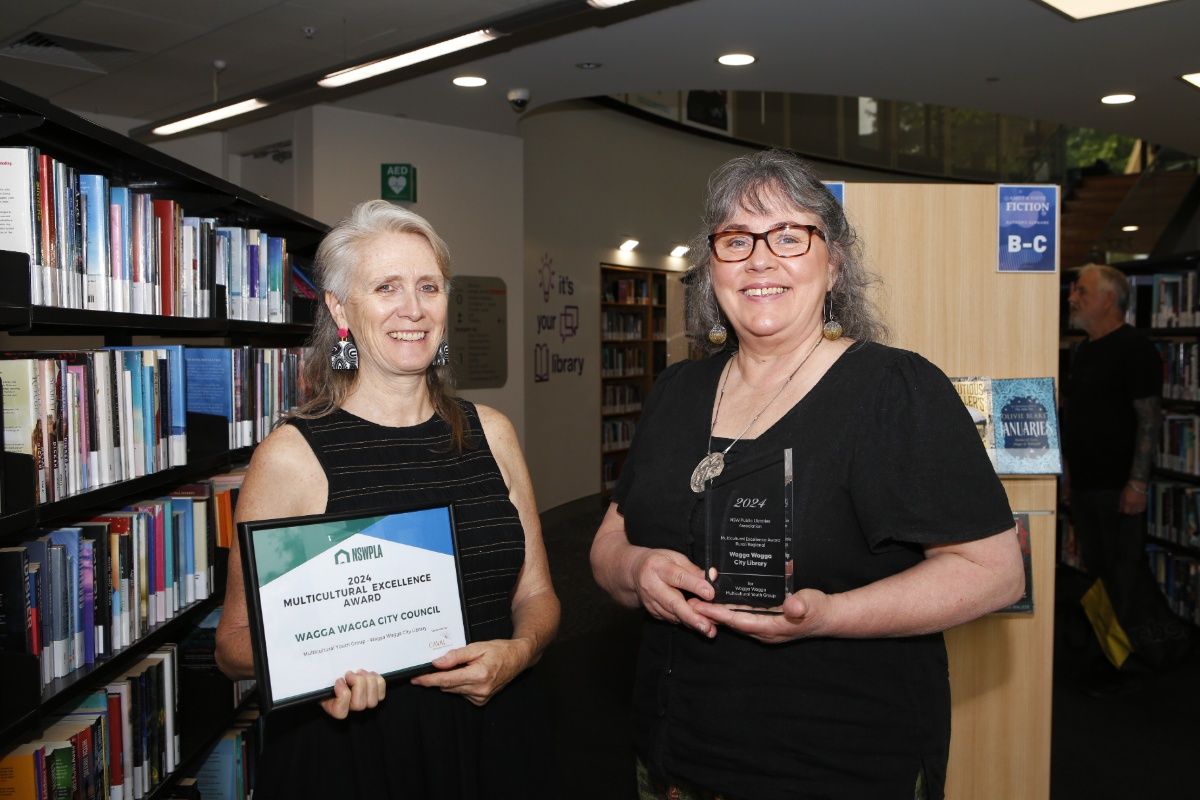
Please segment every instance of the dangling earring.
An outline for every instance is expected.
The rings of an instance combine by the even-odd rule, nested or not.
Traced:
[[[723,324],[718,320],[713,325],[707,333],[707,339],[711,344],[719,346],[724,344],[727,340],[727,330]]]
[[[436,367],[449,365],[449,348],[448,341],[444,339],[439,345],[431,365]]]
[[[827,291],[824,318],[825,320],[822,333],[825,339],[832,341],[839,339],[843,334],[843,327],[834,317],[832,306],[832,293]]]
[[[334,346],[330,354],[331,366],[332,370],[346,371],[357,370],[359,366],[358,353],[356,346],[349,339],[348,328],[338,328],[339,341]]]

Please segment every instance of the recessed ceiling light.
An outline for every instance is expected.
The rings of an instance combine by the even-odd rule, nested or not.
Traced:
[[[575,63],[576,68],[587,71],[598,69],[604,65],[601,62],[587,61]]]
[[[589,5],[595,8],[602,9],[618,6],[633,1],[631,0],[587,0],[588,4]]]
[[[1124,232],[1135,232],[1139,230],[1139,225],[1125,225],[1120,229]]]
[[[1167,2],[1167,0],[1042,0],[1046,4],[1065,15],[1077,20],[1119,12],[1141,7]]]
[[[718,63],[727,66],[745,66],[755,63],[756,59],[753,55],[742,53],[729,53],[719,56],[717,59]]]
[[[1132,94],[1119,93],[1105,96],[1100,99],[1101,103],[1109,105],[1116,105],[1132,103],[1136,100],[1136,96]]]
[[[460,87],[471,88],[481,87],[487,85],[487,81],[484,77],[464,75],[453,78],[453,84]]]
[[[1182,79],[1187,82],[1200,89],[1200,71],[1195,73],[1186,74],[1181,76]]]
[[[206,112],[171,123],[154,128],[151,132],[157,135],[169,135],[256,110],[265,107],[267,103],[258,99],[250,99]]]
[[[634,239],[627,239],[620,245],[618,249],[623,252],[630,252],[638,246],[639,241]]]
[[[670,256],[677,258],[684,256],[691,249],[688,247],[683,245],[679,245],[670,250]]]

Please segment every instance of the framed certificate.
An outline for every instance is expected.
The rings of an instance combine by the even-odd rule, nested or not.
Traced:
[[[254,521],[238,525],[257,683],[263,710],[329,697],[336,679],[349,670],[368,669],[390,678],[432,671],[431,660],[469,642],[452,506],[442,506]]]

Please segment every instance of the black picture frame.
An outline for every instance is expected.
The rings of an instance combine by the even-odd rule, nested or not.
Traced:
[[[429,504],[414,506],[386,507],[370,510],[239,522],[237,526],[242,559],[242,569],[254,662],[254,670],[261,707],[264,714],[278,708],[293,706],[331,697],[336,675],[332,677],[327,686],[307,692],[283,697],[276,696],[273,690],[271,664],[264,632],[264,622],[256,538],[269,531],[276,531],[282,528],[311,528],[314,536],[321,535],[323,527],[328,537],[328,525],[404,516],[444,509],[452,548],[459,624],[451,632],[463,646],[471,641],[463,585],[461,559],[453,504]],[[418,662],[399,664],[396,668],[379,672],[388,682],[434,671],[431,659]],[[359,668],[348,662],[347,669]],[[337,546],[335,541],[329,549]]]

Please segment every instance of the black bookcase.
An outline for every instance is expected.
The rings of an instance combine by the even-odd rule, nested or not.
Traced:
[[[1158,298],[1150,281],[1139,281],[1144,276],[1196,273],[1196,285],[1200,288],[1200,252],[1192,251],[1171,255],[1111,264],[1131,279],[1133,296],[1131,302],[1136,313],[1135,326],[1154,342],[1200,343],[1200,328],[1194,325],[1171,327],[1155,327],[1152,323],[1152,314]],[[1194,486],[1200,498],[1200,474],[1172,469],[1160,463],[1154,467],[1151,477],[1151,496],[1148,514],[1162,515],[1161,505],[1164,499],[1159,489],[1162,484]],[[1155,518],[1148,520],[1147,541],[1171,556],[1200,562],[1200,548],[1193,542],[1166,538],[1157,527]],[[1164,384],[1163,417],[1176,414],[1200,416],[1200,395],[1194,398],[1172,397]],[[1060,375],[1068,375],[1071,349],[1083,336],[1083,331],[1066,330],[1064,334]],[[1162,574],[1172,573],[1169,583],[1174,586],[1179,597],[1172,598],[1168,590],[1168,599],[1174,606],[1188,592],[1172,582],[1181,578],[1171,570],[1164,570]],[[1069,283],[1064,280],[1062,321],[1067,322],[1066,303]],[[1195,620],[1182,607],[1175,609],[1195,624]],[[1167,512],[1172,519],[1183,510],[1182,506]],[[1200,302],[1196,302],[1195,313],[1200,320]],[[1165,365],[1164,383],[1171,365]],[[1166,438],[1160,437],[1160,450]],[[1195,516],[1200,523],[1200,508]],[[1199,432],[1196,445],[1200,446]]]
[[[0,83],[0,145],[31,145],[83,171],[105,174],[112,182],[178,202],[189,214],[217,218],[222,224],[258,228],[286,238],[291,256],[309,263],[328,227],[321,223],[57,107],[16,87]],[[311,301],[294,298],[292,323],[280,324],[225,319],[222,288],[213,286],[215,317],[200,319],[34,306],[30,302],[29,258],[25,254],[0,251],[0,329],[10,334],[7,349],[20,349],[20,335],[63,337],[61,349],[72,349],[72,337],[101,337],[109,345],[129,344],[133,336],[150,335],[189,345],[205,338],[224,345],[292,346],[306,342],[315,310]],[[0,515],[0,547],[21,542],[32,527],[66,522],[104,511],[245,462],[251,448],[225,449],[224,419],[188,414],[188,464],[46,504],[35,504],[32,458],[17,454],[3,453],[3,511]],[[41,688],[35,658],[21,653],[0,654],[0,754],[40,733],[43,719],[109,681],[163,643],[182,640],[223,598],[224,559],[218,550],[217,583],[211,598],[193,604],[125,649]],[[181,720],[184,729],[203,733],[184,738],[182,765],[193,764],[234,718],[233,708],[183,703],[180,712],[206,717]],[[150,795],[163,797],[185,769],[180,769]]]

